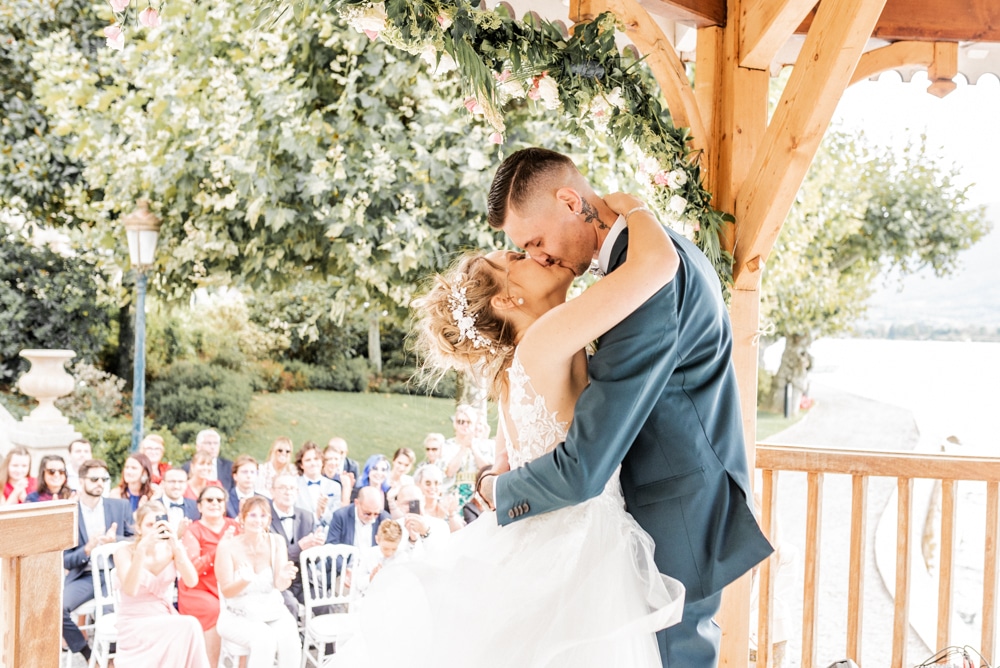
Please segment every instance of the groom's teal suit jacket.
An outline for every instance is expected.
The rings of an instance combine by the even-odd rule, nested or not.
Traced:
[[[686,586],[688,601],[695,601],[717,592],[773,552],[751,511],[749,470],[745,450],[737,385],[731,361],[732,331],[715,272],[703,253],[679,234],[669,231],[680,258],[680,267],[674,279],[624,321],[601,337],[589,367],[591,383],[580,396],[566,441],[550,453],[496,479],[497,520],[503,524],[581,502],[600,494],[617,466],[622,465],[621,482],[628,510],[656,542],[655,559],[660,571],[678,579]],[[624,261],[627,248],[627,230],[614,244],[610,265],[613,270]]]

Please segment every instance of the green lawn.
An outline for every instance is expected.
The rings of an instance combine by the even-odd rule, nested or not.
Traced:
[[[341,436],[348,441],[351,457],[361,462],[374,453],[390,454],[398,447],[409,446],[422,458],[422,442],[427,432],[436,431],[449,436],[453,434],[451,419],[454,405],[453,400],[393,394],[370,394],[324,391],[307,391],[254,395],[247,423],[226,450],[229,454],[248,453],[259,458],[265,458],[273,439],[283,435],[291,437],[297,450],[305,440],[312,440],[323,446],[331,436]],[[788,420],[777,414],[760,412],[758,416],[758,441],[762,440],[794,424],[795,420]],[[491,414],[490,422],[495,425],[495,414]]]
[[[432,430],[452,436],[451,416],[455,404],[450,400],[419,396],[320,391],[257,394],[253,397],[247,422],[227,449],[230,454],[247,453],[259,458],[265,457],[274,439],[280,436],[290,436],[297,450],[305,440],[313,440],[323,447],[332,436],[341,436],[348,441],[351,457],[362,462],[373,453],[391,453],[399,447],[408,446],[422,455],[421,444],[426,434]]]

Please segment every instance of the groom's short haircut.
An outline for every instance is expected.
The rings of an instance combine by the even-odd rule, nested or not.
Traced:
[[[500,165],[493,180],[488,198],[488,224],[495,229],[502,229],[505,223],[509,206],[518,208],[526,203],[535,192],[541,179],[563,172],[568,168],[576,170],[576,166],[570,158],[560,153],[540,147],[531,147],[516,152],[508,156]]]

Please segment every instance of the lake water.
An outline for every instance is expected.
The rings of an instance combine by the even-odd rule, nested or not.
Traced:
[[[920,448],[934,448],[950,435],[958,436],[970,453],[1000,455],[1000,438],[997,433],[995,416],[1000,413],[1000,343],[863,339],[822,339],[813,344],[814,367],[811,376],[812,380],[856,395],[905,408],[912,412],[921,434]],[[765,353],[765,365],[771,369],[776,368],[781,352],[777,345]]]

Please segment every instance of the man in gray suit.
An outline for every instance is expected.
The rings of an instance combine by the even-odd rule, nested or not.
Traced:
[[[66,574],[64,581],[62,635],[71,652],[80,652],[87,661],[90,657],[90,649],[84,636],[72,618],[71,612],[95,596],[90,555],[95,547],[125,539],[133,535],[132,513],[128,502],[120,499],[102,498],[110,478],[106,464],[103,460],[88,459],[79,466],[80,496],[78,507],[78,546],[64,551],[64,567]]]
[[[680,264],[676,276],[643,306],[603,336],[589,366],[591,383],[577,401],[574,419],[565,442],[549,453],[512,472],[486,478],[482,488],[488,499],[495,498],[499,523],[504,524],[581,502],[599,494],[619,464],[627,509],[656,542],[655,559],[659,569],[686,585],[686,598],[682,622],[657,634],[663,664],[672,668],[706,668],[717,665],[720,631],[712,619],[720,607],[722,589],[772,552],[753,515],[736,377],[731,362],[731,328],[715,272],[705,256],[690,241],[668,229]],[[566,155],[533,147],[509,155],[499,167],[489,195],[489,221],[542,265],[558,264],[582,275],[596,257],[602,273],[612,271],[624,261],[627,248],[625,217],[612,212]]]

